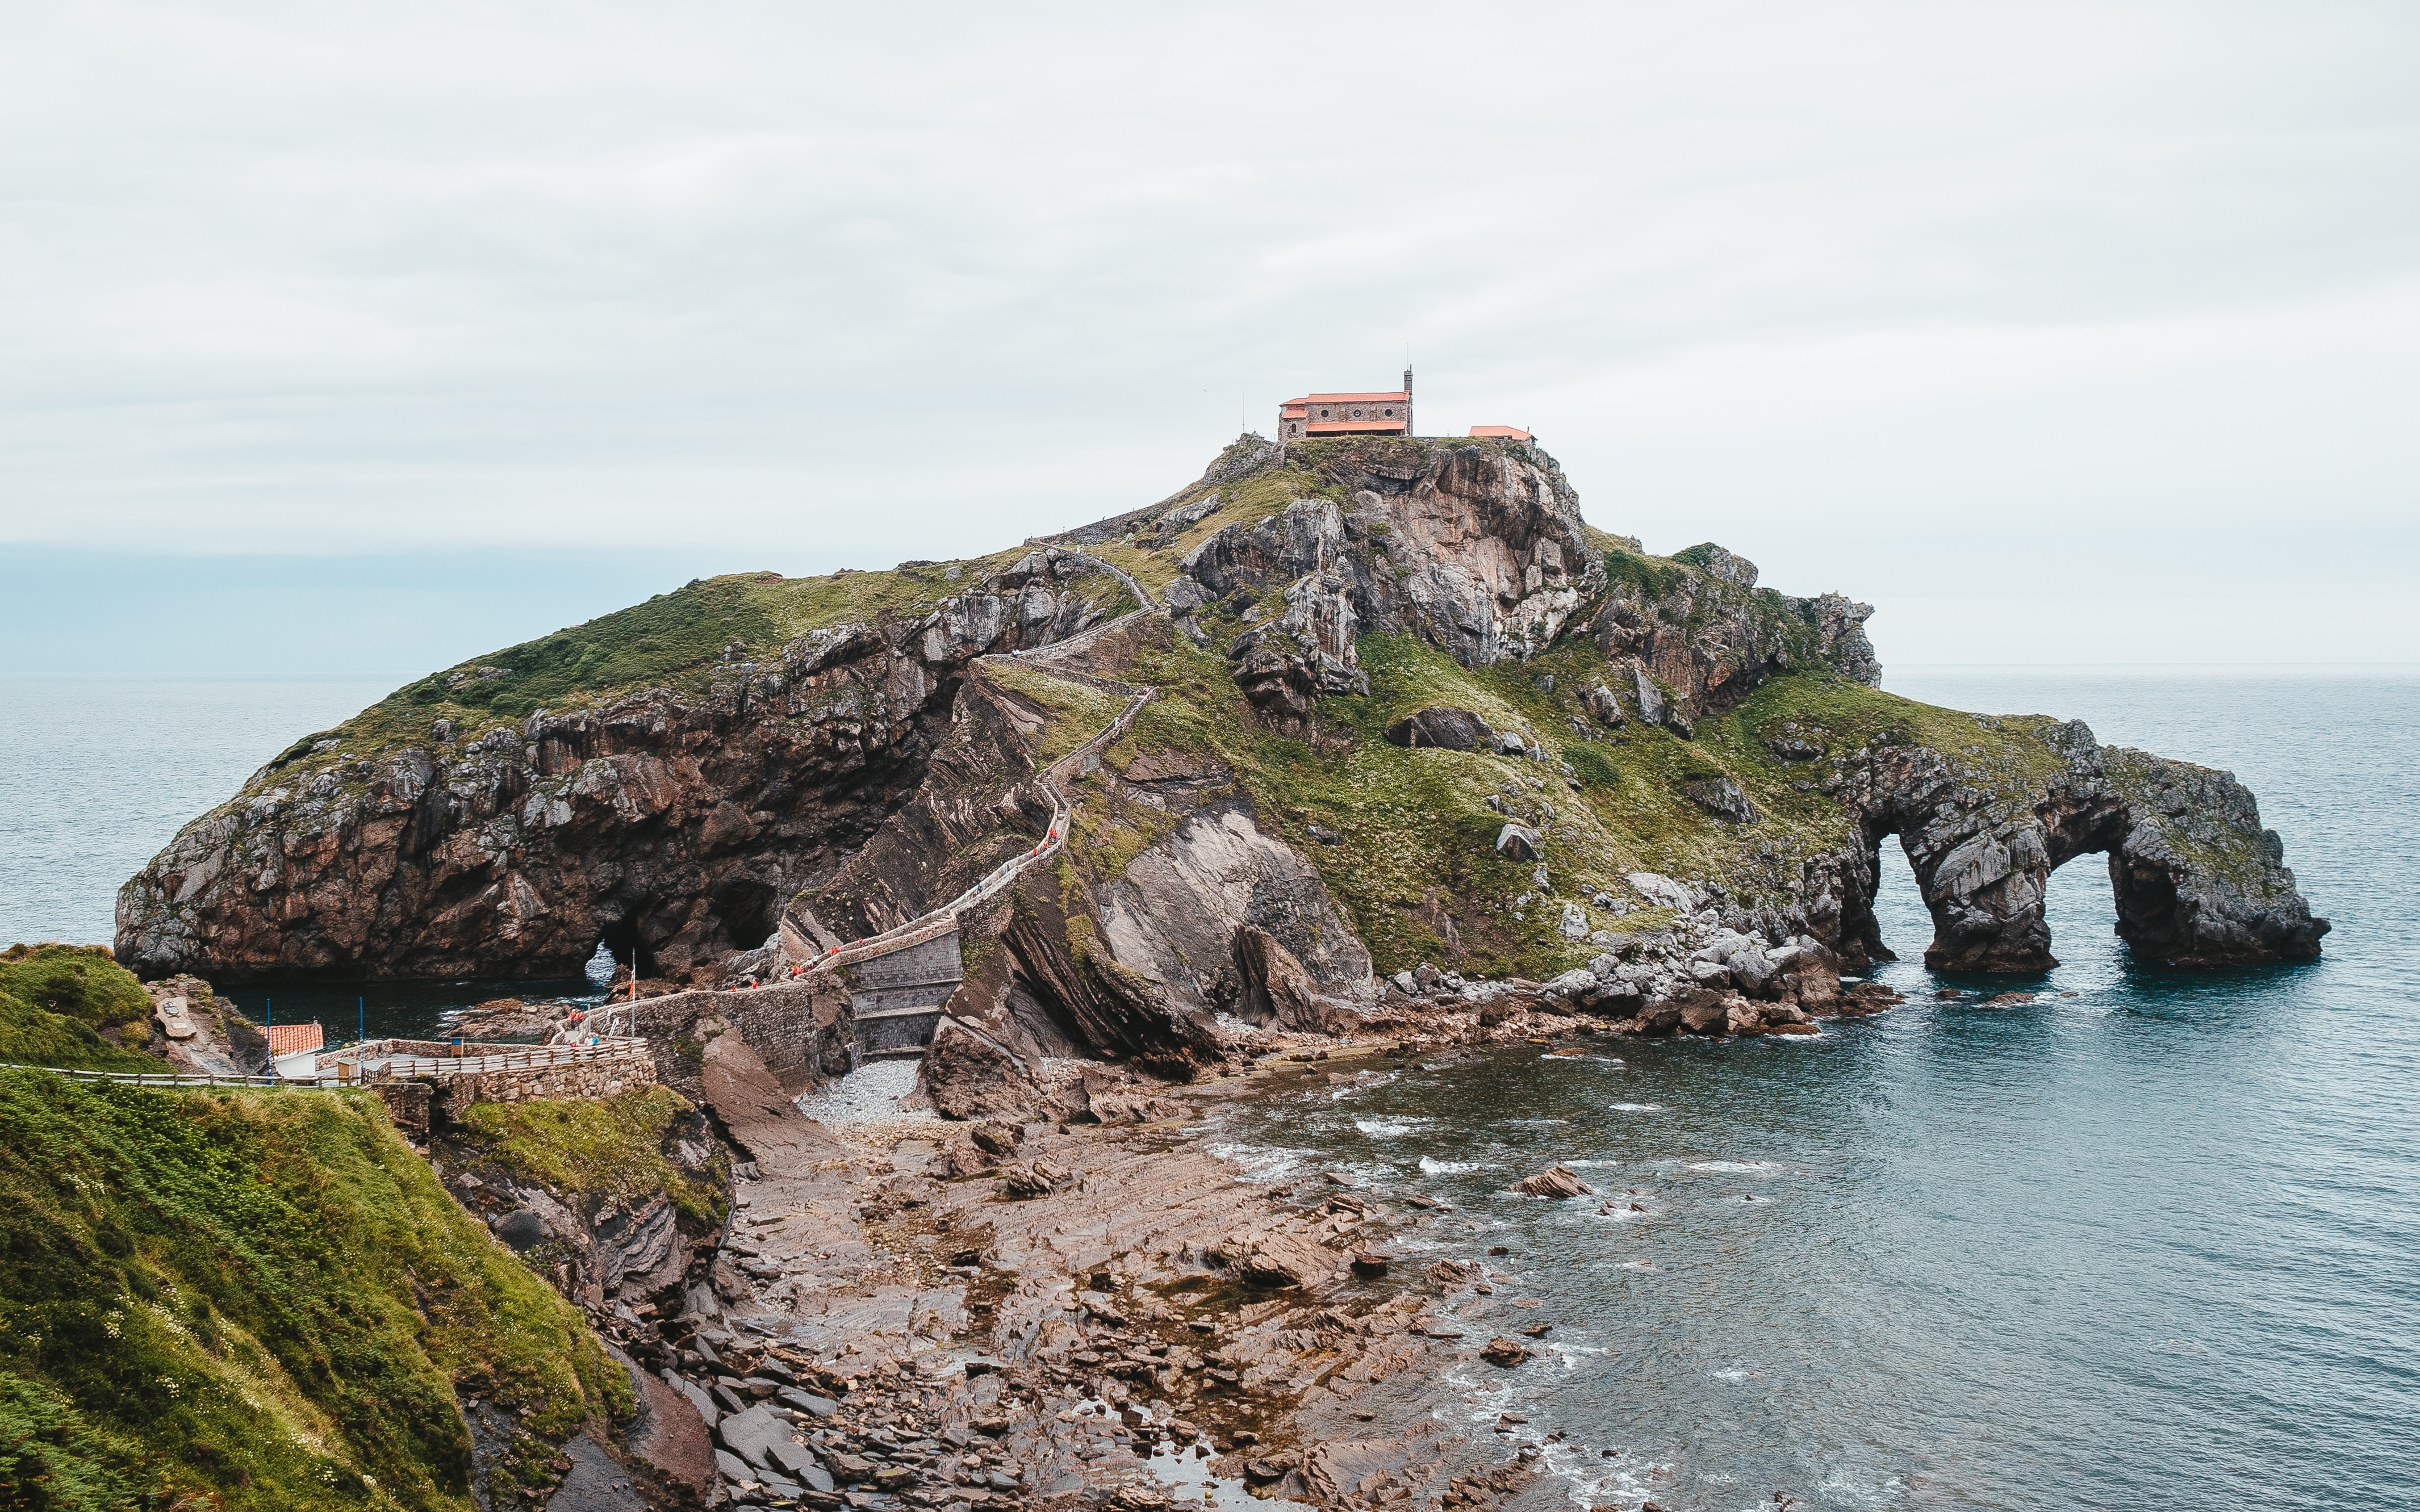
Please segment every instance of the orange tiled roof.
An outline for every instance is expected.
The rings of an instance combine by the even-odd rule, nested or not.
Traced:
[[[269,1052],[272,1057],[322,1047],[324,1041],[323,1026],[317,1023],[273,1025],[268,1027]]]
[[[1315,393],[1284,401],[1287,407],[1314,404],[1358,403],[1407,403],[1411,396],[1408,393],[1399,391],[1386,393]]]
[[[1534,439],[1530,433],[1521,428],[1506,425],[1474,425],[1469,428],[1468,435],[1473,438],[1493,439],[1507,439],[1527,441]]]

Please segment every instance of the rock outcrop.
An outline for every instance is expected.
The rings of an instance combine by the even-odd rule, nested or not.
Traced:
[[[2300,896],[2276,833],[2261,826],[2254,798],[2231,775],[2123,748],[2101,747],[2082,722],[2046,723],[2040,739],[2058,760],[2034,783],[1983,786],[1953,758],[1924,745],[1871,745],[1836,758],[1824,789],[1846,804],[1861,828],[1862,852],[1838,858],[1814,896],[1847,900],[1838,917],[1813,911],[1805,922],[1857,956],[1885,954],[1870,907],[1880,863],[1873,850],[1885,834],[1900,836],[1936,927],[1926,963],[1936,971],[2040,971],[2055,964],[2043,907],[2051,871],[2081,855],[2105,852],[2117,903],[2118,933],[2137,953],[2164,964],[2188,965],[2311,959],[2329,927]]]
[[[985,653],[1049,644],[1101,622],[1118,586],[1082,557],[1042,549],[913,618],[854,621],[799,635],[762,657],[731,652],[698,674],[473,730],[458,717],[424,714],[442,679],[407,688],[347,730],[263,767],[235,799],[189,825],[119,893],[117,952],[145,974],[197,969],[223,982],[268,977],[447,978],[575,975],[602,942],[646,975],[712,974],[729,952],[762,945],[789,896],[837,871],[898,807],[919,795],[932,755],[951,731],[968,662]]]
[[[1589,546],[1576,495],[1550,461],[1501,449],[1445,447],[1372,438],[1330,451],[1319,468],[1334,497],[1306,498],[1264,519],[1226,526],[1187,552],[1181,563],[1187,584],[1170,593],[1170,603],[1198,605],[1239,595],[1250,598],[1257,622],[1227,648],[1238,685],[1277,728],[1298,731],[1320,696],[1368,690],[1355,646],[1362,633],[1418,634],[1469,668],[1528,656],[1553,642],[1575,610],[1605,584],[1603,561]]]

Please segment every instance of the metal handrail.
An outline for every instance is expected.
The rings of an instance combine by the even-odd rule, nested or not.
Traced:
[[[947,903],[881,933],[828,949],[797,970],[795,976],[810,976],[896,952],[956,930],[958,914],[1004,887],[1031,867],[1056,855],[1065,845],[1072,822],[1072,809],[1055,783],[1124,736],[1156,691],[1147,687],[1140,689],[1123,711],[1108,726],[1041,773],[1041,783],[1052,805],[1052,822],[1043,843],[1005,862]],[[781,936],[785,957],[790,948],[786,919]]]

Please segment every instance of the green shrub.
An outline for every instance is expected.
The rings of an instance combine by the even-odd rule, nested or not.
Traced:
[[[138,1025],[152,1006],[141,985],[101,949],[61,945],[18,946],[0,955],[0,1063],[68,1067],[91,1070],[159,1071],[162,1065],[151,1057],[105,1040],[101,1030]]]
[[[14,946],[0,955],[0,991],[29,1006],[76,1020],[97,1030],[135,1023],[152,1011],[152,1002],[138,980],[101,948],[49,944]]]
[[[522,1429],[533,1441],[560,1442],[590,1415],[628,1413],[628,1378],[610,1365],[577,1313],[459,1209],[390,1128],[375,1097],[291,1091],[199,1093],[81,1083],[40,1071],[0,1072],[0,1506],[442,1507],[470,1508],[470,1442],[455,1403],[457,1388],[533,1410]]]

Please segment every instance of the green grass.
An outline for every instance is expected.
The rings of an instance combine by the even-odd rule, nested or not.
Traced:
[[[984,675],[1042,711],[1046,721],[1036,760],[1039,766],[1054,763],[1100,733],[1123,710],[1128,700],[1105,690],[1050,675],[1046,670],[1002,660],[985,663]]]
[[[670,1088],[659,1086],[603,1099],[547,1100],[474,1104],[462,1116],[457,1134],[462,1143],[497,1165],[563,1191],[606,1194],[629,1203],[664,1192],[683,1213],[709,1225],[721,1221],[724,1200],[717,1182],[692,1176],[666,1156],[663,1146],[675,1122],[691,1105]]]
[[[162,1064],[147,1055],[123,1047],[110,1033],[117,1031],[140,1043],[148,1039],[142,1026],[154,1005],[136,979],[99,948],[50,944],[38,946],[17,945],[0,956],[0,1062],[120,1071],[160,1071]]]
[[[1161,689],[1109,762],[1121,767],[1144,749],[1187,749],[1225,764],[1268,824],[1311,862],[1384,972],[1450,957],[1425,919],[1433,898],[1454,917],[1466,971],[1541,979],[1583,962],[1594,949],[1553,933],[1563,903],[1580,903],[1593,927],[1653,927],[1668,916],[1643,908],[1616,922],[1590,903],[1600,889],[1629,897],[1622,874],[1642,870],[1717,884],[1746,906],[1791,901],[1798,858],[1856,841],[1846,810],[1819,789],[1827,763],[1782,763],[1766,746],[1789,726],[1837,754],[1877,740],[1929,744],[2011,807],[2037,792],[2060,760],[2038,736],[2048,719],[1987,717],[1923,705],[1823,673],[1771,678],[1733,711],[1699,722],[1695,741],[1635,724],[1608,732],[1588,718],[1580,698],[1606,669],[1594,646],[1575,639],[1528,662],[1466,670],[1417,638],[1368,636],[1357,647],[1371,693],[1322,701],[1315,740],[1279,735],[1256,722],[1219,656],[1170,637],[1136,654],[1122,674]],[[1397,718],[1433,703],[1469,708],[1497,729],[1518,729],[1560,757],[1560,763],[1388,745],[1382,732]],[[1094,883],[1111,878],[1169,826],[1155,810],[1094,802],[1079,818],[1069,867]],[[1684,796],[1686,784],[1728,778],[1748,795],[1761,818],[1749,826],[1725,825]],[[1548,885],[1538,887],[1530,866],[1499,858],[1493,842],[1508,817],[1535,825],[1548,835]],[[1342,844],[1319,844],[1308,831],[1313,822],[1342,834]],[[1233,635],[1233,620],[1212,616],[1214,634]],[[1509,816],[1487,807],[1491,795],[1507,804]]]
[[[171,1091],[81,1083],[41,1072],[0,1071],[0,1507],[471,1507],[469,1438],[455,1407],[456,1388],[530,1410],[506,1473],[542,1480],[550,1449],[594,1413],[619,1418],[631,1410],[628,1376],[609,1364],[577,1313],[457,1206],[365,1094]]]

